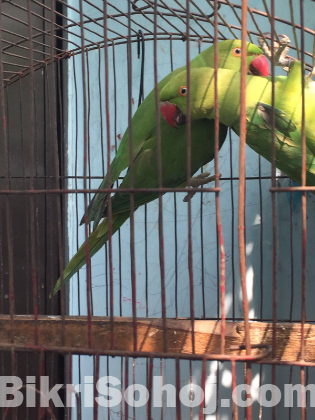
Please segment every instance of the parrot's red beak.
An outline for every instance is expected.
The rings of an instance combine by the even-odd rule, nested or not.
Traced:
[[[163,117],[167,123],[173,127],[176,127],[175,119],[176,107],[177,109],[176,105],[168,102],[161,102],[160,107],[161,112]]]
[[[169,102],[161,102],[160,107],[161,112],[163,117],[168,124],[177,129],[179,124],[180,125],[186,124],[186,117],[182,112],[176,105]]]
[[[262,55],[259,55],[252,61],[249,67],[249,70],[252,75],[258,76],[262,76],[264,77],[269,76],[269,63],[266,57]]]

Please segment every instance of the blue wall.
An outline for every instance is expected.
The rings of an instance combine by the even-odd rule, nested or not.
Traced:
[[[251,318],[272,319],[272,217],[270,179],[253,179],[259,176],[259,155],[246,147],[246,175],[253,178],[246,182],[246,232],[247,284]],[[195,194],[192,203],[193,261],[195,305],[196,318],[217,318],[217,286],[218,254],[217,250],[215,197],[213,193]],[[161,317],[158,217],[158,202],[154,201],[135,212],[135,236],[137,291],[137,316]],[[175,296],[175,219],[174,194],[168,194],[163,196],[166,290],[167,317],[175,317],[175,299],[177,299],[179,317],[190,317],[188,259],[188,225],[187,204],[183,202],[184,193],[176,193],[178,292]],[[278,237],[278,319],[290,319],[291,279],[293,275],[293,320],[300,320],[301,282],[301,202],[299,193],[293,194],[293,273],[291,271],[290,242],[290,194],[282,193],[277,195]],[[106,167],[106,133],[104,79],[104,49],[88,51],[86,58],[88,92],[90,159],[89,176],[102,176]],[[238,181],[222,180],[220,198],[226,261],[226,305],[227,317],[243,318],[239,270],[237,226]],[[69,60],[68,113],[68,176],[83,176],[83,90],[80,54]],[[128,123],[127,48],[125,44],[115,46],[117,110],[114,105],[113,49],[109,47],[109,85],[111,148],[111,159],[115,154],[115,142],[119,145],[119,135],[123,135]],[[113,238],[114,296],[114,316],[131,316],[130,227],[128,220]],[[106,267],[106,253],[103,248],[92,260],[93,315],[109,315]],[[158,75],[159,81],[171,71],[171,54],[175,68],[186,64],[186,43],[173,40],[172,51],[168,40],[158,41]],[[73,255],[84,240],[84,227],[77,227],[84,210],[83,194],[77,196],[69,194],[68,216],[69,256]],[[222,178],[238,177],[238,137],[232,134],[231,142],[227,139],[219,154]],[[71,280],[69,310],[71,315],[86,314],[86,267],[80,270],[79,288],[77,275]],[[145,43],[145,65],[144,94],[148,94],[154,86],[153,53],[153,41]],[[132,43],[132,96],[135,102],[133,112],[137,107],[139,91],[141,61],[137,56],[137,43]],[[307,295],[314,295],[315,284],[313,280],[314,264],[313,252],[315,240],[308,234],[307,245]],[[81,377],[93,374],[93,359],[85,356],[74,358],[73,383],[79,383],[79,364]],[[220,398],[230,398],[231,386],[230,363],[219,365]],[[305,0],[305,26],[314,29],[314,8],[312,0]],[[175,365],[173,361],[163,361],[165,383],[175,383]],[[139,358],[136,362],[136,382],[146,384],[146,361]],[[276,16],[290,20],[289,2],[276,0]],[[86,25],[100,36],[85,31],[85,36],[92,41],[102,41],[102,28],[93,23]],[[308,233],[314,227],[314,197],[310,194],[308,198]],[[222,6],[220,13],[229,24],[240,25],[231,8]],[[117,358],[109,360],[109,374],[120,378],[121,360]],[[181,387],[190,381],[189,362],[181,362]],[[294,41],[291,26],[276,22],[277,34],[286,33]],[[127,29],[120,23],[109,19],[108,26],[126,37]],[[277,368],[278,385],[289,380],[289,369]],[[270,31],[270,25],[266,18],[254,15],[261,31]],[[94,18],[100,17],[102,12],[85,4],[84,13]],[[261,158],[261,176],[270,177],[271,165]],[[194,382],[200,384],[200,364],[194,361],[192,368]],[[208,363],[209,381],[215,380],[217,373],[217,363]],[[153,31],[153,24],[137,14],[133,19]],[[205,311],[203,311],[202,288],[202,256],[204,260],[205,296]],[[83,180],[69,179],[68,188],[83,188]],[[253,386],[259,387],[259,366],[253,366]],[[231,419],[231,408],[220,408],[220,419]],[[314,317],[313,299],[307,299],[307,318]],[[313,36],[305,34],[305,48],[310,52],[313,48]],[[262,383],[270,381],[270,368],[262,368]],[[185,24],[176,18],[171,18],[177,29],[185,32]],[[198,42],[191,41],[191,59],[198,54]],[[106,358],[102,358],[100,376],[108,374]],[[164,419],[175,418],[175,409],[165,409]],[[111,419],[120,418],[120,405],[111,410]],[[250,6],[264,11],[263,1],[251,1]],[[295,20],[299,24],[299,1],[294,1]],[[157,23],[165,29],[174,32],[173,28],[160,18]],[[99,187],[100,179],[91,179],[87,187],[95,188]],[[127,2],[120,0],[115,5],[127,13]],[[211,13],[211,7],[203,0],[199,6],[207,13]],[[220,26],[220,30],[228,39],[233,37],[227,28]],[[263,419],[271,419],[271,409],[263,409]],[[69,17],[78,22],[79,14],[69,9]],[[279,418],[287,418],[288,410],[279,408]],[[99,418],[107,418],[107,409],[99,408]],[[202,23],[206,31],[213,35],[213,27],[207,23]],[[213,161],[202,169],[214,173]],[[93,408],[87,408],[82,418],[90,418]],[[142,419],[146,412],[145,408],[137,410],[137,417]],[[249,15],[247,28],[257,31]],[[80,38],[71,34],[69,39],[80,45]],[[160,372],[159,361],[155,361],[154,375]],[[289,179],[279,179],[279,185],[289,185]],[[191,25],[200,34],[201,28],[192,20]],[[183,407],[182,418],[187,418],[189,410]],[[71,0],[70,4],[79,9],[78,0]],[[146,268],[148,287],[148,301],[146,305]],[[97,0],[94,4],[102,9],[104,2]],[[153,413],[154,420],[160,417],[157,408]],[[239,378],[241,382],[243,366],[239,365]],[[202,51],[210,45],[205,42],[200,45]],[[241,37],[239,29],[232,29],[237,37]],[[234,225],[231,201],[234,197]],[[254,404],[254,414],[258,414],[258,403]],[[132,380],[132,362],[130,361],[130,384]],[[297,370],[292,379],[299,381]],[[172,0],[168,5],[180,8]],[[133,22],[132,26],[137,32],[140,28]],[[198,417],[198,409],[194,409],[194,419]],[[207,420],[214,419],[216,415],[208,415]],[[127,24],[127,18],[120,18],[121,22]],[[118,13],[109,8],[108,14]],[[147,214],[147,225],[145,226],[145,210]],[[79,35],[79,31],[75,28],[71,30]],[[119,245],[122,257],[120,266]],[[209,391],[207,398],[214,398]],[[276,74],[284,74],[280,68]],[[147,252],[147,268],[144,262]],[[236,291],[233,297],[233,282]],[[147,249],[145,238],[147,228]],[[234,239],[231,234],[234,226]],[[289,54],[296,55],[292,49]],[[101,116],[103,127],[101,132]]]

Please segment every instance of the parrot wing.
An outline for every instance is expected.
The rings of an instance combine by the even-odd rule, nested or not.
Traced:
[[[262,128],[269,129],[271,130],[272,126],[272,112],[274,115],[275,129],[283,133],[287,133],[292,132],[298,130],[295,124],[287,114],[281,110],[277,108],[272,108],[272,106],[262,102],[258,102],[255,115],[254,113],[254,118],[252,122],[258,125]]]

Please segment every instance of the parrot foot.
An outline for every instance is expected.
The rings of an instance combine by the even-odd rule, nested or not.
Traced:
[[[273,41],[274,55],[274,61],[276,66],[283,66],[284,70],[289,71],[290,65],[293,59],[289,57],[286,57],[289,50],[290,38],[285,35],[279,35],[281,38],[280,43]],[[269,46],[264,37],[258,35],[258,42],[265,56],[271,60],[271,51]],[[270,33],[264,33],[266,35]]]
[[[309,74],[304,78],[309,79],[310,79],[315,76],[315,67],[313,67],[313,68]]]
[[[194,188],[198,188],[198,187],[206,184],[215,180],[216,179],[216,175],[214,175],[210,176],[210,172],[205,172],[191,178],[190,182],[190,186]],[[195,194],[197,192],[191,192],[193,193],[188,193],[183,200],[184,202],[188,202]],[[219,174],[219,179],[221,176],[221,174]]]

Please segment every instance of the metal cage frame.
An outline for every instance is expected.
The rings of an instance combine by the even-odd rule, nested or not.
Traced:
[[[10,355],[12,376],[17,373],[15,355],[21,352],[37,352],[42,363],[48,353],[68,356],[66,365],[69,377],[72,377],[72,354],[95,356],[95,378],[99,378],[100,360],[101,355],[121,357],[128,369],[129,358],[147,357],[147,379],[150,396],[152,391],[153,359],[173,358],[176,362],[176,372],[179,379],[180,360],[198,360],[202,362],[202,388],[205,389],[207,361],[231,361],[233,389],[236,385],[235,362],[244,362],[246,383],[251,384],[251,367],[253,363],[272,365],[272,382],[276,384],[276,365],[301,366],[301,383],[306,384],[306,367],[315,367],[315,361],[310,338],[315,326],[306,323],[306,236],[307,232],[306,193],[315,190],[315,186],[306,186],[305,127],[305,109],[302,115],[303,162],[302,183],[300,187],[278,187],[277,183],[274,147],[270,188],[273,214],[273,317],[271,322],[250,323],[246,286],[245,207],[246,176],[245,171],[246,122],[245,105],[246,81],[246,56],[242,52],[239,179],[239,201],[238,218],[240,265],[244,319],[227,320],[225,312],[225,256],[220,207],[219,152],[219,107],[216,99],[215,187],[189,188],[190,193],[215,193],[220,271],[217,278],[220,300],[218,320],[196,320],[194,312],[194,285],[192,265],[191,203],[188,199],[188,260],[190,283],[190,319],[171,319],[166,318],[162,195],[167,192],[186,192],[187,188],[163,188],[161,174],[161,157],[159,161],[159,189],[137,188],[120,189],[109,182],[103,192],[113,193],[119,190],[131,194],[131,242],[132,318],[114,317],[113,300],[113,275],[111,229],[108,244],[109,264],[108,268],[109,308],[108,318],[92,316],[90,264],[88,259],[87,268],[87,316],[69,317],[66,305],[67,292],[62,276],[65,261],[64,214],[64,203],[68,194],[83,194],[87,209],[89,194],[100,190],[90,188],[88,173],[88,113],[86,52],[104,49],[105,69],[110,64],[109,48],[126,43],[128,55],[128,92],[130,140],[132,146],[132,72],[131,43],[139,43],[139,52],[152,41],[154,52],[154,70],[158,148],[161,154],[161,144],[159,124],[157,41],[164,40],[186,42],[187,69],[190,70],[190,44],[187,40],[215,44],[225,38],[219,27],[227,27],[232,37],[253,41],[253,36],[262,35],[268,40],[279,39],[275,29],[275,21],[293,26],[296,45],[298,39],[296,31],[300,30],[300,47],[295,47],[303,65],[310,69],[314,66],[314,53],[305,51],[304,40],[305,33],[315,36],[315,31],[304,27],[304,1],[300,1],[301,24],[286,20],[275,16],[275,0],[271,0],[271,8],[262,11],[249,7],[247,0],[243,0],[241,5],[225,0],[207,1],[211,14],[205,14],[194,0],[183,2],[174,0],[179,7],[170,8],[164,0],[129,0],[127,14],[111,1],[103,1],[103,10],[88,0],[79,0],[80,7],[76,9],[62,0],[52,1],[28,0],[24,6],[17,0],[2,1],[0,5],[1,26],[0,101],[1,127],[4,155],[4,185],[0,192],[5,204],[6,236],[8,253],[9,315],[1,315],[0,349]],[[302,192],[302,223],[301,322],[292,324],[277,321],[277,222],[275,197],[278,192]],[[134,234],[134,214],[133,192],[149,193],[153,191],[159,194],[159,224],[162,320],[142,319],[137,318]],[[63,63],[80,54],[84,97],[84,165],[83,188],[69,189],[65,187],[64,154],[65,135],[62,130],[66,123],[63,105]],[[57,224],[56,240],[58,252],[56,263],[61,274],[60,316],[39,315],[36,244],[38,232],[35,210],[38,196],[48,197],[56,210]],[[7,96],[9,87],[19,85],[28,83],[30,142],[30,171],[23,189],[12,188],[11,182],[9,141],[7,119],[8,115]],[[32,300],[31,315],[16,315],[11,200],[15,196],[24,196],[28,208],[30,249],[28,257],[32,271]],[[53,160],[49,183],[42,189],[37,184],[35,124],[36,114],[34,98],[36,73],[44,72],[44,86],[49,104],[49,127]],[[111,116],[109,112],[108,71],[105,70],[105,117],[107,129],[107,171],[110,167],[110,152],[113,144],[110,133]],[[188,94],[187,111],[187,179],[191,178],[190,157],[190,100]],[[292,353],[284,357],[281,339],[295,333]],[[240,25],[229,24],[220,12],[221,5],[230,8]],[[258,15],[270,22],[271,34],[263,34],[256,19]],[[84,5],[95,9],[102,16],[95,19],[83,12]],[[127,31],[126,35],[119,34],[108,25],[108,21],[114,21]],[[153,32],[133,19],[139,15],[154,27]],[[176,351],[168,351],[174,347],[169,331],[178,330]],[[3,23],[14,21],[21,33],[10,30]],[[185,33],[173,24],[174,18],[185,24]],[[150,340],[149,333],[152,328],[157,331],[157,341]],[[11,410],[13,418],[17,418],[16,409],[7,407],[3,419]],[[67,14],[70,9],[79,16],[77,20],[70,19]],[[257,30],[247,30],[248,15]],[[252,407],[246,407],[246,419],[252,419]],[[57,418],[52,408],[48,406],[47,411],[51,418]],[[171,31],[158,24],[158,18],[162,19]],[[189,24],[192,20],[199,26],[199,33]],[[238,410],[233,405],[233,418],[238,420]],[[306,408],[301,406],[301,418],[306,419]],[[177,418],[182,418],[179,403],[176,408]],[[151,419],[151,398],[146,416]],[[99,412],[96,403],[93,410],[95,420]],[[271,79],[275,77],[273,54]],[[122,333],[130,339],[124,341],[118,338]],[[68,39],[68,34],[77,37],[77,42]],[[108,8],[116,10],[116,14],[108,14]],[[85,235],[90,235],[86,220]],[[109,220],[111,220],[111,204],[109,199]],[[124,415],[128,419],[128,408],[126,404]],[[140,88],[139,103],[144,98]],[[274,117],[271,125],[274,134],[275,124]],[[214,36],[209,31],[209,24],[213,28]],[[202,404],[199,418],[203,419]],[[129,383],[126,373],[125,386]],[[193,6],[199,12],[191,12]],[[71,407],[68,414],[71,419]]]

